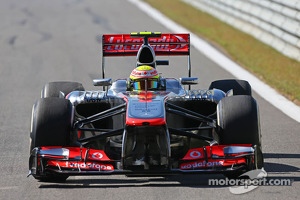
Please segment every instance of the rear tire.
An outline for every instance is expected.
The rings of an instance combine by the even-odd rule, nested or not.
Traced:
[[[249,144],[256,145],[257,155],[256,157],[254,169],[259,169],[263,168],[263,157],[261,143],[260,123],[258,106],[255,99],[250,96],[242,95],[223,98],[217,105],[218,120],[218,124],[220,129],[219,134],[219,144]],[[230,177],[237,177],[241,174],[231,174]]]
[[[45,85],[41,93],[41,97],[43,98],[52,97],[60,97],[63,95],[61,94],[62,92],[64,97],[65,96],[69,94],[70,92],[75,91],[83,91],[85,90],[82,84],[77,82],[50,82]]]
[[[72,105],[69,100],[65,99],[57,98],[41,98],[34,104],[32,112],[31,131],[30,135],[31,141],[30,148],[31,152],[35,147],[48,146],[65,146],[70,144],[71,121],[72,117]],[[52,181],[59,182],[64,181],[69,177],[64,175],[56,175],[50,174],[48,175],[38,176],[32,175],[37,179],[41,181]],[[31,164],[29,164],[29,168],[31,168]]]
[[[219,89],[225,92],[226,94],[229,90],[233,89],[233,95],[247,95],[251,96],[252,95],[252,91],[251,86],[248,81],[243,80],[227,79],[223,80],[217,80],[211,83],[211,84],[209,87],[209,89]]]

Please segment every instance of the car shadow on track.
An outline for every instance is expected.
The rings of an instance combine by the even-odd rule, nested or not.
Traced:
[[[64,183],[42,183],[39,188],[67,188],[65,189],[72,188],[108,188],[131,187],[194,187],[198,188],[215,187],[223,187],[221,186],[212,186],[208,185],[209,179],[224,179],[223,175],[216,174],[212,174],[208,175],[204,174],[202,175],[173,175],[165,177],[134,177],[118,176],[118,178],[114,178],[114,176],[106,177],[108,176],[102,177],[103,176],[94,177],[88,178],[90,177],[78,177],[75,179],[71,177]]]
[[[268,174],[267,179],[279,179],[277,180],[289,179],[293,181],[291,182],[300,182],[300,178],[299,173],[300,175],[300,169],[298,164],[298,166],[294,166],[283,162],[287,161],[284,159],[290,159],[286,162],[289,162],[294,159],[300,159],[300,154],[296,154],[278,153],[265,153],[264,156],[265,161],[264,166],[264,168],[267,173]],[[300,160],[296,162],[299,164]],[[277,161],[273,162],[275,158],[276,160]],[[271,160],[270,162],[267,160]]]
[[[300,159],[300,155],[300,154],[295,154],[277,153],[265,153],[264,156],[264,161],[265,159],[264,166],[265,170],[270,173],[285,173],[300,172],[300,170],[299,166],[293,166],[283,162],[287,161],[284,159],[288,159],[288,161],[287,162],[294,159]],[[273,163],[274,159],[276,159],[276,162],[274,162]],[[271,162],[269,162],[269,158]],[[300,160],[298,162],[297,160],[298,164]],[[281,163],[277,163],[277,162],[279,162]]]

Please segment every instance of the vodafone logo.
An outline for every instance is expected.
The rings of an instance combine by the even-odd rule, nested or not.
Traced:
[[[197,159],[195,158],[199,158],[203,155],[198,151],[191,151],[189,155],[190,155],[190,157]]]
[[[180,166],[180,169],[192,169],[203,168],[207,168],[216,167],[223,166],[224,161],[216,161],[210,162],[202,161],[198,161],[200,162],[196,162],[183,164]]]
[[[114,167],[112,165],[106,164],[101,164],[90,162],[86,163],[80,162],[66,162],[66,167],[70,168],[74,168],[74,169],[78,168],[88,170],[92,170],[107,171],[114,170]]]
[[[100,152],[96,152],[92,154],[92,158],[97,159],[102,159],[103,158],[103,154],[100,153]]]

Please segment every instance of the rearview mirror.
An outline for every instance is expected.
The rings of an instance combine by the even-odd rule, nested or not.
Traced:
[[[167,60],[156,60],[156,65],[169,65],[169,61]]]
[[[191,85],[198,84],[198,78],[194,77],[183,77],[179,79],[181,84],[184,85]]]
[[[93,81],[93,85],[96,86],[108,86],[112,85],[112,79],[111,78],[107,78],[105,79],[94,79]]]

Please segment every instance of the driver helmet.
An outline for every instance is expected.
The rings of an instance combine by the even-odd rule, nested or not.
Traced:
[[[148,65],[143,65],[134,69],[131,73],[129,79],[130,77],[130,80],[131,86],[133,90],[154,90],[158,89],[159,79],[160,77],[156,69]]]

